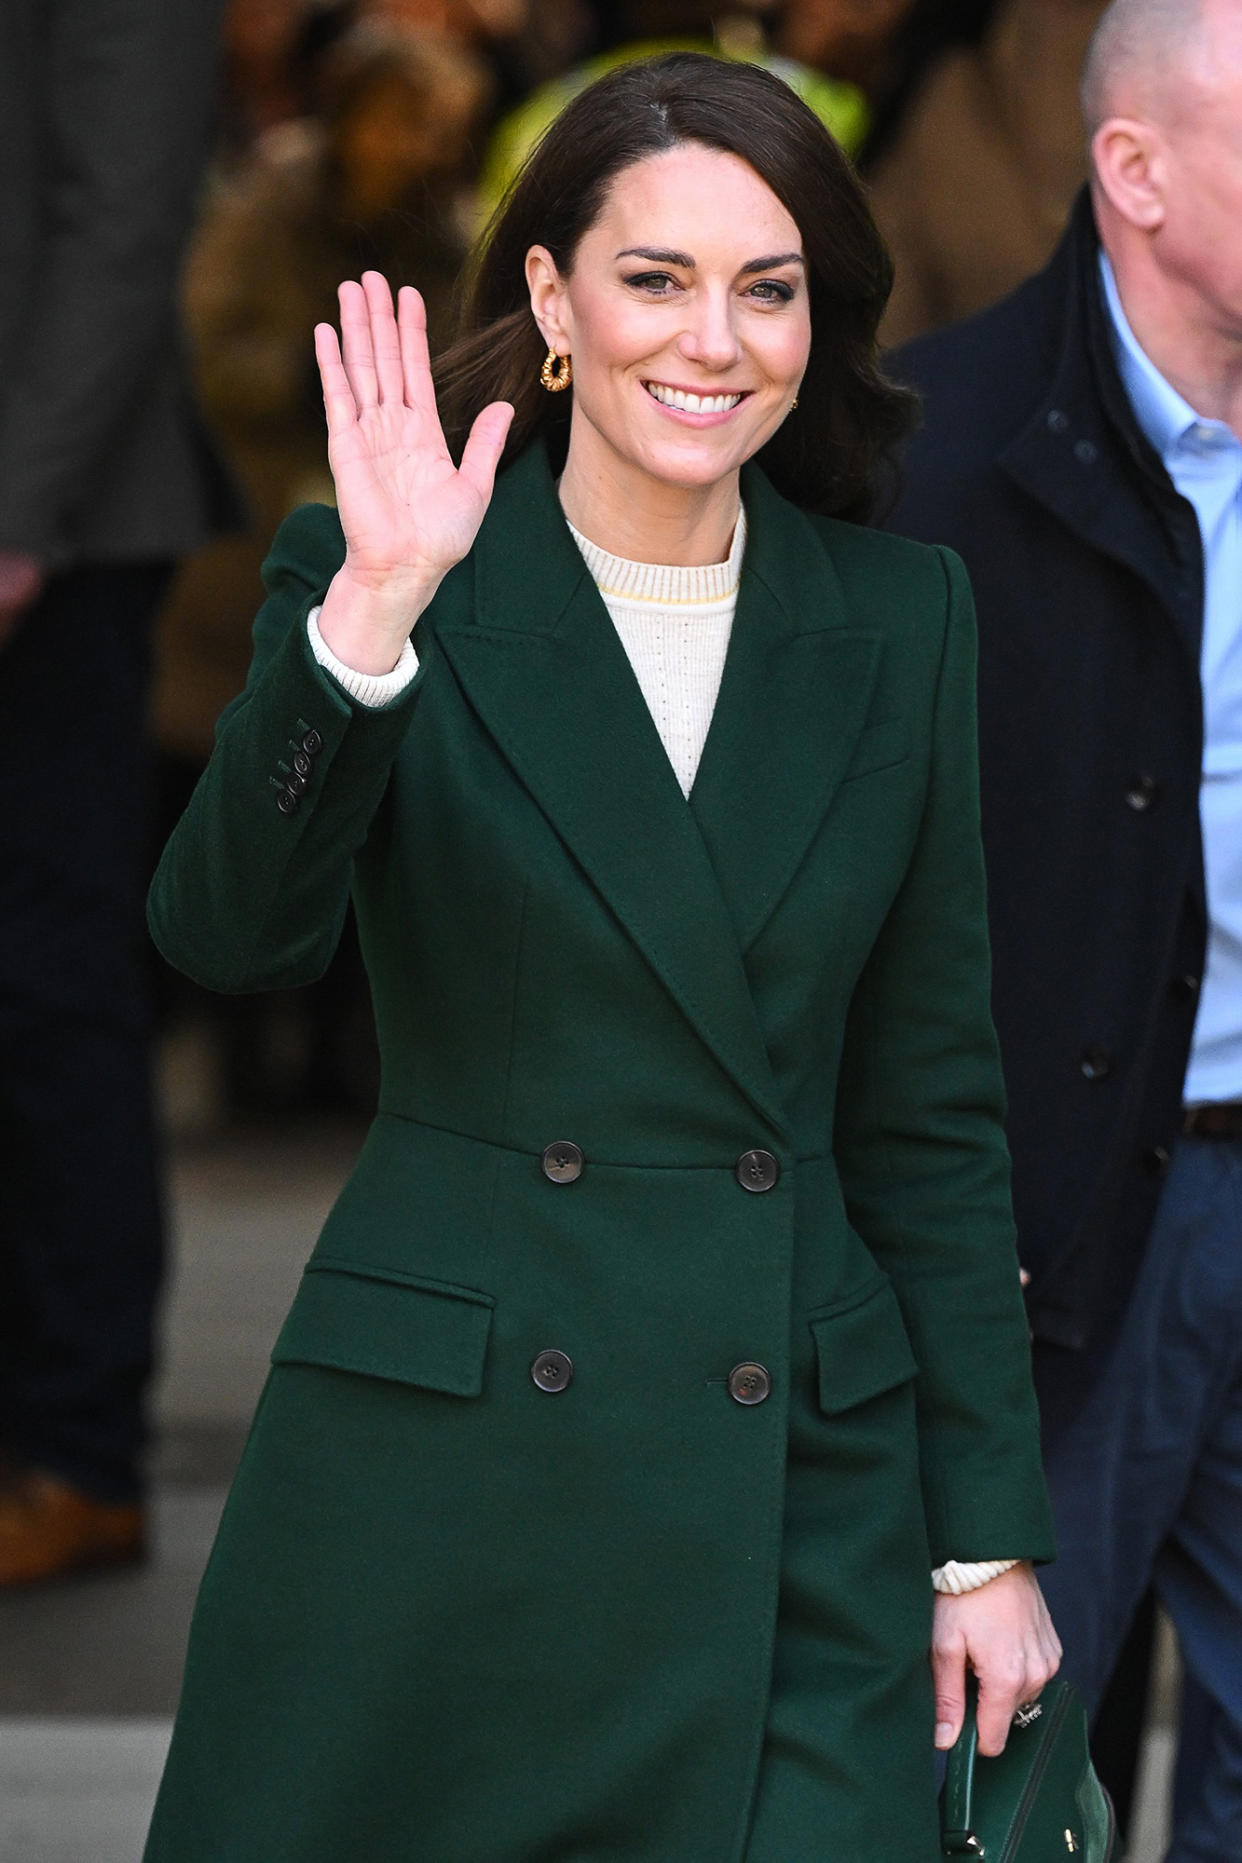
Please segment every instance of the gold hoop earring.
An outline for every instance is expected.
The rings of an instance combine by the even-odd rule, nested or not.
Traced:
[[[540,380],[544,389],[551,393],[558,393],[569,387],[572,381],[572,363],[570,355],[560,356],[550,347],[540,372]]]

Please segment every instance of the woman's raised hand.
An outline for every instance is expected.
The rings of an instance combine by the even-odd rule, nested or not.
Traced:
[[[340,285],[341,342],[331,324],[316,325],[315,346],[327,416],[329,457],[347,550],[345,563],[330,587],[319,618],[320,632],[336,656],[360,673],[383,673],[395,666],[406,637],[446,572],[469,551],[487,508],[513,410],[506,402],[491,403],[475,419],[458,468],[451,459],[437,412],[427,344],[425,312],[419,293],[408,286],[399,290],[396,316],[387,282],[378,272],[365,272],[361,281]]]

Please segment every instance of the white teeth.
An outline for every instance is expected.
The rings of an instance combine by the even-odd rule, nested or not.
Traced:
[[[658,401],[667,406],[694,413],[718,413],[728,411],[737,405],[743,397],[740,393],[702,396],[653,382],[646,382],[647,391]]]

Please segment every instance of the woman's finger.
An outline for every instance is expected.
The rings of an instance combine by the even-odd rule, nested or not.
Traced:
[[[356,422],[356,407],[343,364],[336,331],[331,324],[321,323],[315,326],[314,337],[315,352],[322,386],[329,439],[337,436]]]
[[[369,307],[363,287],[355,281],[343,281],[338,290],[341,321],[341,347],[343,363],[358,416],[378,404],[378,386],[372,349]]]
[[[371,349],[380,403],[401,404],[404,398],[401,353],[391,293],[387,281],[381,273],[371,270],[362,274],[362,285],[369,317]]]
[[[505,402],[491,403],[476,417],[466,442],[459,468],[459,475],[476,493],[485,505],[490,501],[496,472],[514,412],[512,405]]]
[[[966,1655],[964,1641],[958,1636],[933,1646],[932,1654],[935,1701],[935,1746],[943,1751],[952,1747],[960,1734],[965,1717],[966,1699]]]
[[[398,293],[397,318],[405,401],[408,406],[421,413],[435,413],[436,409],[428,346],[425,305],[420,293],[411,286],[402,286]]]
[[[987,1757],[995,1757],[1003,1750],[1016,1712],[1037,1698],[1042,1686],[1042,1675],[1031,1675],[1023,1662],[1013,1662],[999,1668],[989,1664],[977,1665],[979,1684],[977,1720],[980,1753]]]

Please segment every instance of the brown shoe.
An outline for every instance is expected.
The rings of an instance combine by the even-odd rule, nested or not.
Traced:
[[[145,1554],[145,1510],[139,1505],[105,1503],[47,1472],[25,1469],[11,1478],[0,1490],[0,1588],[32,1584],[91,1569],[138,1563]]]

